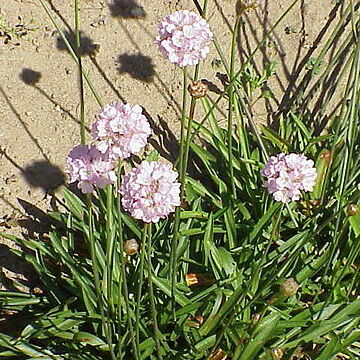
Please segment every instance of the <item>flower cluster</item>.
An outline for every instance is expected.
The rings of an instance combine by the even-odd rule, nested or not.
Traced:
[[[124,176],[121,183],[120,192],[122,196],[122,204],[125,210],[129,212],[134,218],[139,219],[145,222],[158,222],[160,218],[164,218],[170,213],[174,211],[176,206],[180,206],[180,183],[176,182],[178,176],[177,172],[172,170],[172,165],[163,163],[156,161],[143,161],[138,167],[133,169]]]
[[[78,181],[78,187],[84,193],[91,193],[95,187],[103,188],[108,185],[116,182],[115,168],[118,159],[122,160],[139,153],[146,145],[151,132],[150,126],[139,105],[130,105],[117,101],[104,106],[98,114],[91,131],[94,143],[90,146],[84,145],[78,145],[68,154],[67,161],[70,182]],[[177,180],[179,174],[173,170],[172,165],[156,161],[143,161],[124,176],[118,190],[122,196],[121,201],[124,209],[134,217],[147,223],[157,222],[175,210],[175,207],[180,205],[180,184]],[[193,12],[184,9],[164,18],[158,28],[159,34],[156,41],[163,54],[172,62],[180,66],[194,65],[206,57],[209,50],[209,44],[213,35],[206,21]],[[315,185],[316,177],[316,171],[313,161],[307,159],[304,155],[294,154],[272,156],[261,173],[266,179],[264,185],[277,201],[286,202],[300,200],[301,191],[311,191]],[[206,95],[206,85],[199,82],[192,83],[189,89],[191,96],[197,98]]]
[[[156,43],[164,57],[168,58],[170,62],[182,67],[189,65],[195,65],[205,58],[209,52],[209,44],[213,36],[208,23],[194,12],[186,10],[180,10],[170,15],[166,16],[158,26],[158,35],[156,38]]]
[[[147,143],[147,139],[151,133],[151,129],[148,121],[142,113],[142,108],[138,105],[133,106],[117,101],[103,107],[97,116],[97,120],[92,124],[92,136],[97,142],[96,146],[102,154],[109,152],[110,157],[115,160],[128,158],[132,154],[137,154],[144,148]]]
[[[71,150],[67,157],[68,173],[70,177],[70,183],[78,181],[78,188],[84,193],[89,193],[93,191],[95,186],[100,188],[104,188],[109,184],[116,182],[116,175],[114,171],[114,164],[109,159],[108,154],[103,154],[94,146],[78,145]]]
[[[273,196],[276,201],[280,201],[286,203],[299,200],[301,196],[301,191],[312,191],[316,181],[316,169],[312,160],[307,159],[305,155],[292,153],[287,155],[283,153],[276,156],[271,156],[265,167],[262,171],[262,175],[268,179],[264,182],[264,185]]]

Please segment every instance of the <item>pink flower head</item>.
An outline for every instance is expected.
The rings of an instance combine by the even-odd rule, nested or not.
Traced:
[[[186,10],[180,10],[170,15],[166,16],[158,26],[158,35],[156,38],[156,43],[164,57],[168,58],[170,62],[182,67],[189,65],[195,65],[199,63],[199,61],[205,59],[209,51],[209,44],[213,36],[208,23],[194,12]]]
[[[264,183],[264,185],[273,196],[276,201],[280,201],[286,203],[299,200],[301,196],[301,191],[312,191],[316,181],[316,169],[313,161],[308,159],[305,155],[292,153],[287,155],[283,153],[276,156],[271,156],[265,167],[260,173],[268,179]]]
[[[116,175],[114,169],[114,162],[110,160],[108,154],[102,154],[95,146],[79,145],[73,148],[68,155],[67,160],[67,164],[68,168],[67,172],[70,176],[70,183],[78,181],[78,188],[84,193],[90,193],[94,190],[94,186],[101,188],[105,187],[109,184],[116,182]]]
[[[134,218],[139,219],[145,222],[158,222],[160,218],[164,218],[170,213],[174,211],[176,206],[180,206],[180,183],[176,182],[178,175],[176,171],[172,170],[172,165],[154,161],[143,161],[138,167],[134,168],[123,177],[120,189],[122,197],[122,204],[125,210],[129,212]]]
[[[137,154],[147,145],[147,139],[151,133],[150,123],[142,113],[142,108],[138,105],[131,106],[117,101],[103,107],[97,116],[97,120],[92,124],[92,135],[94,139],[98,141],[96,146],[102,154],[109,152],[111,158],[116,159],[123,159],[127,158],[132,154]]]

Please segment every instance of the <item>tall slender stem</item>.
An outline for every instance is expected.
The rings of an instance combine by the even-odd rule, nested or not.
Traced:
[[[148,285],[150,302],[152,319],[154,330],[153,334],[157,353],[158,359],[162,360],[162,356],[159,336],[160,333],[157,321],[157,313],[156,309],[154,293],[152,279],[153,274],[153,270],[151,262],[152,244],[152,224],[151,223],[144,225],[147,229],[147,235],[148,239],[147,244],[147,251],[148,273]]]
[[[191,130],[192,130],[195,111],[196,105],[196,100],[193,96],[191,99],[189,114],[189,118],[187,126],[187,131],[185,143],[184,158],[183,162],[184,162],[185,173],[186,173],[187,165],[189,154],[190,143],[192,138],[191,134]],[[204,1],[202,9],[201,7],[197,0],[194,0],[195,5],[199,11],[201,16],[205,18],[206,16],[206,12],[207,8],[208,0],[204,0]],[[193,81],[197,81],[199,76],[200,70],[200,63],[198,63],[195,67]],[[185,181],[185,175],[184,173],[184,178],[182,182]],[[184,188],[181,190],[183,190],[182,197],[184,193]]]
[[[186,120],[187,96],[188,98],[187,89],[187,67],[183,67],[183,83],[182,106],[181,123],[180,136],[180,142],[179,161],[179,165],[180,181],[184,180],[186,171],[186,168],[184,162],[184,156],[185,144],[184,140],[185,138]],[[181,186],[182,191],[183,193],[184,184],[182,181]],[[181,198],[182,202],[183,198]]]
[[[139,337],[140,321],[140,315],[141,299],[143,282],[144,266],[145,253],[146,233],[146,229],[143,229],[142,236],[142,238],[140,248],[140,255],[139,270],[138,287],[136,303],[136,307],[135,320],[136,318],[135,327],[135,333],[136,345],[137,349],[139,349],[140,341]]]
[[[234,84],[236,80],[243,71],[246,65],[252,60],[259,49],[263,46],[265,42],[270,36],[274,31],[279,24],[287,15],[297,3],[300,0],[294,0],[282,15],[278,19],[275,23],[270,29],[264,36],[263,38],[258,44],[254,50],[236,73],[233,78],[229,78],[229,83],[225,89],[219,97],[215,100],[213,104],[203,119],[199,123],[194,131],[191,136],[191,140],[195,137],[203,126],[206,121],[210,116],[218,105],[221,100],[227,93],[228,89],[230,85]]]
[[[113,225],[113,206],[112,202],[113,198],[113,189],[112,185],[109,185],[106,190],[107,199],[106,208],[106,266],[103,281],[103,287],[106,292],[107,298],[107,313],[109,317],[113,312],[113,305],[114,307],[112,296],[112,271],[114,247],[114,239],[112,231]]]
[[[93,270],[97,300],[99,305],[101,316],[103,330],[110,350],[111,359],[115,360],[116,358],[113,349],[112,343],[111,328],[108,322],[109,318],[105,318],[104,305],[102,295],[97,261],[95,249],[95,244],[93,224],[92,199],[90,195],[87,199],[88,200],[89,228],[89,239]],[[85,135],[85,110],[84,89],[83,74],[81,56],[81,46],[79,24],[79,0],[74,0],[74,11],[75,33],[76,55],[78,66],[79,85],[80,101],[80,136],[81,144],[85,144],[86,140]]]
[[[76,50],[76,54],[78,66],[79,87],[80,99],[80,134],[81,144],[85,144],[86,141],[85,136],[85,111],[84,94],[83,71],[82,69],[81,50],[80,32],[79,27],[79,0],[75,0],[75,15],[74,13],[75,21],[75,34]]]
[[[346,186],[349,177],[350,169],[354,156],[354,152],[356,144],[356,139],[358,135],[358,117],[356,114],[359,101],[360,83],[360,43],[358,42],[355,50],[351,72],[349,75],[349,80],[352,79],[353,86],[350,107],[347,119],[347,123],[345,136],[345,146],[342,164],[341,179],[339,189],[339,200],[337,204],[336,211],[338,211],[344,206]],[[327,263],[324,274],[327,276],[331,265],[336,259],[335,253],[338,248],[338,243],[341,237],[340,227],[343,220],[342,216],[338,216],[336,221],[335,232],[336,235],[332,244],[331,245],[331,253],[330,258],[332,261]],[[336,136],[339,140],[341,128],[338,128]],[[334,145],[332,154],[334,153],[335,145]]]
[[[54,17],[51,13],[50,11],[43,0],[39,0],[40,3],[43,8],[49,17],[52,23],[58,32],[67,49],[68,50],[70,55],[76,63],[78,63],[78,59],[76,54],[72,46],[69,41],[64,34],[64,33],[57,23]],[[103,103],[101,99],[89,77],[86,71],[82,68],[82,75],[87,83],[89,87],[91,92],[94,96],[99,106],[103,106]]]
[[[110,327],[108,323],[109,318],[108,320],[105,316],[104,305],[102,295],[98,265],[98,263],[96,255],[96,251],[94,235],[94,225],[92,205],[92,200],[91,195],[88,195],[87,200],[87,204],[89,220],[89,229],[88,240],[90,245],[90,249],[95,286],[97,301],[101,317],[103,331],[110,350],[111,359],[114,360],[116,359],[113,349],[111,335],[110,331]]]
[[[234,96],[234,84],[230,84],[228,89],[229,105],[228,115],[227,134],[228,156],[228,161],[230,177],[231,191],[235,200],[236,197],[236,189],[234,177],[233,160],[233,151],[232,147],[233,131],[233,118]],[[236,42],[237,38],[238,26],[241,20],[237,17],[235,26],[233,31],[232,40],[230,62],[230,78],[232,79],[234,75],[235,56],[236,50]]]
[[[191,138],[191,132],[194,116],[196,103],[196,99],[192,97],[190,105],[189,116],[187,126],[187,131],[185,141],[183,160],[183,171],[181,175],[181,184],[183,184],[181,188],[181,194],[180,196],[182,200],[184,199],[185,189],[185,180],[187,168]]]
[[[118,235],[119,247],[121,263],[121,268],[122,286],[119,285],[119,315],[121,312],[121,303],[120,299],[122,295],[123,296],[125,304],[127,324],[130,332],[132,346],[135,360],[140,360],[140,353],[139,348],[137,343],[133,325],[131,317],[131,312],[129,300],[129,296],[127,283],[126,270],[126,259],[124,255],[124,248],[123,241],[124,243],[123,234],[123,225],[121,215],[121,201],[119,192],[117,196],[118,230]],[[120,188],[121,172],[122,164],[120,163],[118,168],[118,172],[117,181],[118,189]],[[121,351],[119,346],[119,351],[117,355],[118,359]],[[120,292],[122,287],[122,293]]]
[[[178,159],[181,187],[180,194],[180,200],[182,203],[185,189],[185,176],[186,170],[184,162],[184,155],[185,143],[184,145],[186,119],[187,97],[187,71],[185,66],[183,72],[183,88],[182,111],[181,121],[180,140],[180,146]],[[175,294],[176,274],[176,269],[177,265],[176,252],[177,249],[179,236],[180,218],[181,207],[180,206],[176,208],[172,240],[171,245],[170,267],[171,287],[171,299],[173,311],[173,316],[175,320],[175,299],[174,292]]]

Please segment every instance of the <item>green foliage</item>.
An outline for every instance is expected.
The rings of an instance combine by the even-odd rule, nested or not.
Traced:
[[[321,68],[323,64],[323,61],[315,58],[310,58],[305,68],[308,70],[310,70],[312,75],[317,75],[321,72]]]
[[[35,21],[32,17],[29,22],[23,22],[21,17],[18,15],[18,22],[14,25],[5,19],[3,15],[0,15],[0,39],[3,38],[4,45],[9,43],[16,45],[20,45],[20,40],[25,39],[29,41],[33,40],[30,35],[30,34],[38,29],[35,25]]]

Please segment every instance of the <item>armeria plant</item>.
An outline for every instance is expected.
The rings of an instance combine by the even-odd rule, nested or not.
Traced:
[[[340,40],[343,44],[318,76],[308,70],[306,78],[288,110],[279,115],[277,125],[267,126],[257,123],[253,113],[254,99],[273,97],[268,80],[274,73],[274,64],[270,62],[262,74],[255,71],[254,58],[257,48],[242,65],[236,61],[237,36],[245,11],[256,11],[256,2],[239,2],[237,19],[233,29],[231,54],[227,60],[205,19],[207,3],[194,2],[200,15],[191,10],[181,10],[167,16],[160,22],[156,43],[164,57],[183,71],[183,100],[178,158],[174,165],[164,160],[147,144],[152,132],[142,107],[115,101],[104,106],[82,67],[80,54],[78,1],[75,0],[76,49],[63,37],[78,65],[81,89],[84,81],[88,83],[101,108],[93,124],[89,141],[85,144],[84,94],[81,90],[81,142],[70,151],[67,158],[68,181],[76,183],[78,192],[64,186],[62,211],[48,213],[53,227],[46,239],[3,236],[17,242],[22,248],[11,250],[32,266],[38,275],[39,287],[32,293],[1,291],[0,296],[3,312],[8,315],[8,324],[0,334],[0,359],[77,359],[81,360],[116,359],[206,359],[210,360],[297,359],[360,359],[360,333],[359,262],[360,244],[359,181],[360,54],[358,4],[352,1],[344,7],[342,16],[319,55],[320,62]],[[201,60],[205,60],[212,42],[218,51],[226,76],[225,88],[215,100],[207,92],[206,85],[199,80]],[[340,106],[330,113],[326,107],[334,92],[327,93],[319,119],[311,114],[309,101],[333,74],[336,66],[336,81],[347,79]],[[262,45],[281,21],[298,2],[295,0],[264,38]],[[218,113],[226,114],[227,126],[219,127]],[[56,21],[42,0],[39,0],[56,26]],[[327,130],[319,130],[319,124],[326,117]],[[307,90],[310,79],[314,86]]]

